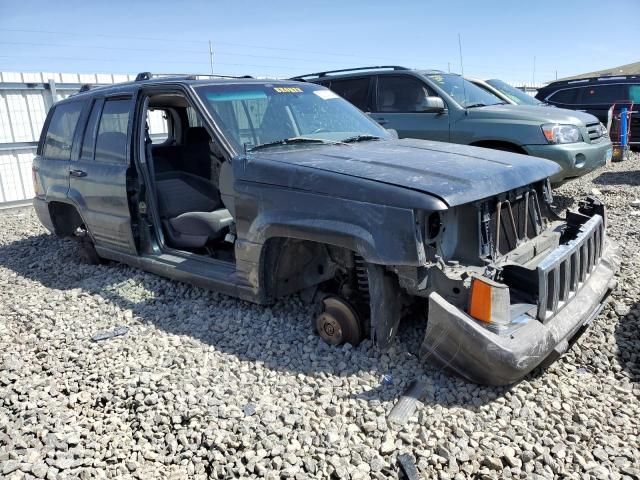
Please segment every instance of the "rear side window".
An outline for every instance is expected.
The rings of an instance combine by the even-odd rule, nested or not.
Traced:
[[[574,88],[560,90],[551,95],[548,100],[554,103],[569,105],[574,105],[578,103],[578,89]]]
[[[53,159],[69,160],[70,158],[74,134],[80,114],[84,105],[84,102],[73,102],[61,104],[55,107],[50,120],[44,141],[42,156]]]
[[[628,86],[621,84],[611,84],[613,85],[589,86],[585,86],[582,90],[582,99],[580,103],[587,105],[602,104],[611,105],[615,103],[628,100]]]
[[[127,163],[126,151],[127,149],[127,137],[130,105],[131,103],[130,99],[119,99],[109,100],[105,101],[100,120],[96,141],[95,154],[95,160],[98,161],[112,163]]]
[[[425,84],[411,77],[395,76],[380,76],[378,80],[377,103],[379,112],[423,112],[425,109],[426,96],[434,95],[429,90]]]
[[[367,110],[368,105],[368,89],[370,81],[369,78],[358,78],[354,79],[334,80],[330,81],[330,89],[357,107],[362,110]]]

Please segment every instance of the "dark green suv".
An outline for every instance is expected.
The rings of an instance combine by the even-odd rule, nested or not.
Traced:
[[[367,67],[303,75],[293,79],[318,83],[331,89],[361,109],[386,128],[397,131],[399,136],[456,143],[503,150],[545,158],[555,162],[563,168],[551,180],[555,184],[581,176],[605,164],[612,157],[612,146],[605,127],[594,116],[580,112],[524,105],[511,105],[459,75],[430,70],[413,70],[396,66],[386,67]]]
[[[429,313],[422,348],[424,358],[444,364],[473,381],[502,384],[516,381],[535,367],[562,354],[598,312],[617,266],[615,247],[605,238],[605,206],[590,198],[563,219],[553,213],[549,177],[559,170],[553,162],[496,150],[420,140],[398,140],[348,102],[322,86],[307,83],[233,78],[162,77],[140,74],[136,82],[93,88],[54,104],[47,118],[33,166],[35,192],[34,207],[41,222],[54,234],[76,238],[89,261],[114,260],[263,305],[295,292],[319,307],[313,323],[319,335],[330,344],[357,343],[368,335],[380,349],[390,345],[403,315],[409,311]],[[156,120],[164,122],[163,134],[156,129]]]

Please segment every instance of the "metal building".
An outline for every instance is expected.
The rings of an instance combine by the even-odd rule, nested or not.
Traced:
[[[0,72],[0,206],[22,203],[32,198],[34,194],[32,182],[31,163],[36,150],[40,132],[48,111],[52,104],[78,91],[83,84],[111,84],[135,79],[133,75],[89,74],[42,73],[28,73]]]

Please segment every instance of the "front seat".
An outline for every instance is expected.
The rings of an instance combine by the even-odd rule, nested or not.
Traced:
[[[198,248],[203,247],[210,241],[222,238],[228,231],[229,226],[233,223],[233,218],[228,210],[224,208],[220,199],[220,194],[213,183],[201,177],[184,172],[173,171],[156,174],[156,186],[159,212],[167,239],[167,245],[176,248]]]
[[[396,101],[395,93],[391,90],[384,90],[382,97],[381,111],[386,112],[392,112],[396,110],[395,105],[395,99]]]

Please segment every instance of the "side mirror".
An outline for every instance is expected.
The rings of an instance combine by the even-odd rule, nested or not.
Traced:
[[[434,113],[440,113],[444,112],[446,108],[444,102],[441,97],[435,96],[428,96],[423,103],[423,112]]]
[[[399,139],[399,136],[397,130],[393,129],[386,129],[386,130],[390,135],[392,138],[393,139]]]

